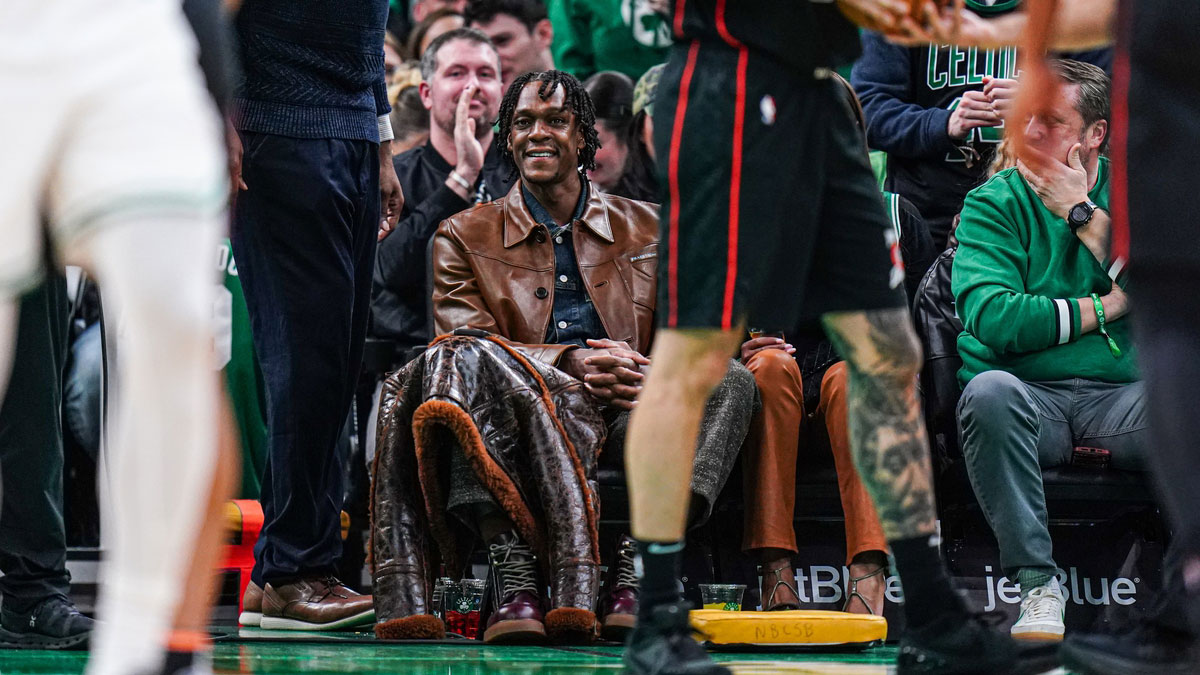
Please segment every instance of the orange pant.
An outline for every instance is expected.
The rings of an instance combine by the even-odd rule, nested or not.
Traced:
[[[796,466],[800,430],[804,420],[802,382],[798,364],[792,356],[781,350],[770,349],[756,353],[747,365],[755,377],[762,401],[762,411],[753,419],[743,455],[745,518],[743,549],[774,548],[798,551],[793,524]],[[873,503],[860,479],[853,463],[848,435],[846,385],[847,375],[845,362],[838,362],[827,371],[822,382],[819,413],[823,416],[835,462],[846,527],[847,564],[859,553],[872,550],[886,551],[886,541]]]

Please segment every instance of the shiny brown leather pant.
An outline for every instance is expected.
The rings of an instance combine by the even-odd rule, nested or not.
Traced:
[[[796,484],[796,464],[801,426],[805,421],[801,375],[796,359],[782,350],[771,349],[757,352],[746,365],[754,375],[762,401],[762,411],[754,417],[744,452],[744,482],[745,518],[743,550],[778,548],[794,552],[798,550],[793,524]],[[886,541],[874,506],[854,467],[848,433],[845,362],[839,362],[830,368],[823,378],[818,413],[824,419],[838,477],[839,489],[845,517],[847,564],[859,553],[872,550],[886,551]]]

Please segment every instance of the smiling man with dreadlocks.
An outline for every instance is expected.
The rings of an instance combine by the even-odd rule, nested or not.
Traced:
[[[640,395],[654,332],[658,225],[655,205],[600,193],[585,178],[597,148],[593,104],[578,80],[566,73],[549,71],[518,76],[501,103],[497,142],[519,179],[505,198],[469,209],[442,222],[434,238],[434,320],[437,333],[456,333],[437,342],[385,384],[376,484],[374,532],[377,610],[381,637],[420,637],[415,627],[423,622],[424,565],[410,566],[403,552],[418,550],[403,532],[407,509],[424,510],[433,537],[446,558],[458,560],[450,519],[458,519],[486,543],[491,564],[484,636],[486,642],[589,641],[598,631],[617,640],[636,624],[638,596],[631,539],[620,538],[607,558],[609,577],[597,598],[599,544],[596,527],[599,505],[593,489],[597,462],[620,464],[627,420]],[[704,522],[731,470],[757,400],[753,375],[736,363],[715,392],[707,408],[693,465],[690,525]],[[416,457],[422,495],[404,492],[409,456]],[[418,577],[395,570],[421,567]],[[431,457],[448,457],[443,471]],[[482,331],[506,341],[501,346]]]

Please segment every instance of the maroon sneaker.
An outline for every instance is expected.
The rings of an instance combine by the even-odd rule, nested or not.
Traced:
[[[543,592],[538,578],[536,558],[528,545],[521,541],[516,532],[508,532],[497,536],[489,542],[489,586],[491,590],[492,611],[487,620],[483,637],[484,643],[532,643],[546,641]]]
[[[638,580],[635,569],[636,544],[632,538],[627,535],[622,538],[617,547],[614,563],[610,566],[605,588],[600,600],[601,634],[604,639],[623,642],[628,634],[635,626],[638,606]]]

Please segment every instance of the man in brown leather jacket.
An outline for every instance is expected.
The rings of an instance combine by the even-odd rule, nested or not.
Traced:
[[[505,198],[469,209],[441,223],[434,240],[434,321],[439,335],[464,327],[486,331],[511,341],[518,350],[584,383],[609,430],[602,457],[607,461],[620,461],[628,413],[637,404],[654,330],[658,224],[654,205],[602,194],[580,173],[591,166],[597,145],[592,104],[577,80],[568,74],[552,71],[521,76],[509,89],[501,106],[499,138],[521,178]],[[496,596],[484,639],[510,641],[541,638],[544,584],[536,582],[537,568],[530,547],[520,538],[513,524],[460,458],[455,460],[448,501],[449,511],[475,528],[489,545]],[[709,403],[697,449],[692,482],[694,508],[688,521],[693,525],[706,519],[731,469],[758,398],[752,374],[736,363]],[[616,638],[633,626],[637,601],[632,541],[625,537],[609,565],[610,571],[598,612],[604,635]]]

